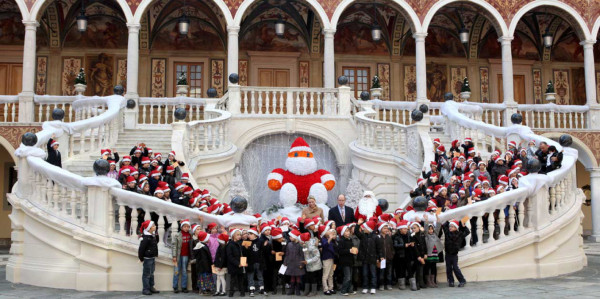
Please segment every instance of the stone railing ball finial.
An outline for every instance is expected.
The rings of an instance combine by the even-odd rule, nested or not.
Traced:
[[[31,132],[28,132],[24,134],[21,139],[22,143],[23,144],[27,146],[34,146],[37,142],[38,140],[37,135]]]
[[[449,101],[454,100],[454,95],[450,92],[448,92],[444,94],[444,101]]]
[[[348,77],[347,77],[343,75],[341,76],[339,76],[337,80],[338,80],[338,84],[343,86],[347,84],[348,82]]]
[[[242,213],[246,210],[248,206],[248,202],[247,199],[244,198],[239,196],[235,196],[231,201],[230,204],[231,209],[236,213]]]
[[[515,113],[511,115],[511,122],[516,125],[518,125],[522,123],[523,118],[521,114],[519,113]]]
[[[55,120],[63,120],[65,115],[65,113],[63,109],[59,108],[54,108],[52,112],[52,119]]]
[[[124,88],[121,84],[117,84],[114,88],[113,91],[115,95],[117,95],[122,96],[124,92]]]
[[[98,176],[103,176],[107,175],[110,169],[110,165],[108,161],[104,159],[99,159],[95,161],[93,165],[93,169],[97,177]]]
[[[128,109],[132,109],[135,108],[136,104],[136,102],[132,99],[128,99],[126,105],[126,106]]]
[[[378,199],[378,205],[381,209],[383,213],[384,212],[389,208],[389,204],[387,200],[382,198],[380,199]]]
[[[419,107],[419,112],[420,110],[423,114],[428,113],[429,109],[427,105],[425,104],[421,104]]]
[[[366,101],[370,100],[370,93],[367,91],[362,91],[360,95],[361,100]]]
[[[559,142],[561,146],[565,147],[569,147],[572,145],[573,141],[571,136],[567,134],[564,134],[559,137]]]
[[[185,108],[180,108],[182,107],[175,109],[174,115],[177,120],[184,120],[186,118],[187,114],[187,112]]]
[[[540,171],[541,169],[541,164],[539,160],[537,159],[529,159],[527,162],[527,171],[530,173],[536,173]]]
[[[417,122],[422,120],[423,118],[423,112],[421,112],[421,111],[416,109],[411,112],[411,118],[413,121],[417,121]]]
[[[211,87],[212,88],[207,89],[207,96],[210,98],[216,98],[218,94],[217,90],[215,88]]]
[[[233,84],[237,84],[239,81],[239,75],[236,73],[231,73],[229,76],[229,82]]]
[[[412,204],[415,211],[420,212],[425,211],[427,207],[428,203],[428,201],[426,197],[422,196],[417,196],[419,197],[414,198]]]

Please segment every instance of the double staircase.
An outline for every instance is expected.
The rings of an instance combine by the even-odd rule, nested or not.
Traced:
[[[377,193],[405,198],[423,168],[427,169],[433,157],[432,139],[440,138],[445,145],[456,139],[472,138],[478,150],[486,157],[496,148],[503,149],[509,140],[547,142],[563,149],[560,144],[535,134],[525,125],[499,126],[499,119],[512,113],[509,109],[448,102],[430,104],[430,111],[422,121],[414,122],[408,116],[417,103],[353,102],[347,90],[316,90],[311,97],[298,95],[301,91],[287,91],[287,97],[267,98],[266,111],[248,111],[248,99],[262,98],[235,86],[230,88],[225,103],[202,108],[202,116],[186,122],[177,122],[168,117],[160,125],[145,124],[139,127],[128,125],[137,112],[125,109],[125,99],[119,96],[84,98],[72,102],[76,121],[68,123],[52,121],[44,123],[36,144],[22,145],[15,153],[19,160],[19,180],[8,197],[13,207],[11,256],[7,266],[7,279],[12,282],[59,288],[86,290],[141,290],[141,267],[137,258],[138,236],[126,233],[125,206],[151,211],[172,222],[178,219],[204,217],[205,221],[214,221],[226,226],[251,224],[255,219],[250,215],[214,216],[141,195],[122,190],[117,182],[94,174],[92,166],[103,148],[116,149],[122,157],[136,144],[142,141],[165,158],[170,150],[176,150],[178,160],[204,162],[191,164],[230,169],[232,157],[244,136],[235,136],[234,131],[250,132],[253,128],[232,127],[233,120],[265,118],[267,128],[279,118],[288,130],[295,126],[295,121],[307,123],[313,116],[321,120],[346,118],[355,129],[356,140],[349,143],[350,159],[362,183]],[[477,228],[471,232],[478,236],[478,242],[466,246],[460,253],[461,268],[469,281],[546,277],[579,270],[586,264],[581,235],[581,190],[577,189],[575,165],[578,151],[564,147],[565,155],[562,168],[547,175],[532,174],[521,179],[519,189],[500,194],[487,201],[440,214],[441,221],[477,216]],[[170,250],[161,243],[156,272],[157,289],[169,290],[172,271]],[[61,142],[64,169],[48,165],[43,159],[46,142],[54,133]],[[176,230],[176,226],[166,227],[164,219],[159,216],[158,233],[162,237],[167,229]],[[191,183],[195,184],[203,170],[194,169]],[[131,228],[137,226],[137,210],[133,209]],[[410,199],[394,201],[401,206],[409,205]],[[215,178],[225,185],[230,176]],[[489,222],[486,235],[483,226],[484,216]],[[156,107],[154,99],[145,109]],[[185,105],[184,97],[177,104]],[[508,206],[509,214],[502,212]]]

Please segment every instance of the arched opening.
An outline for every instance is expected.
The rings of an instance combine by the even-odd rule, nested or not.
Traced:
[[[13,186],[17,180],[17,175],[16,162],[10,152],[4,145],[0,144],[0,179],[0,196],[2,199],[2,204],[0,207],[0,251],[9,248],[11,243],[11,225],[9,217],[8,217],[12,209],[10,204],[7,199],[7,193],[11,192]]]
[[[338,161],[333,150],[327,142],[320,138],[305,134],[290,134],[280,133],[263,136],[256,139],[249,143],[243,151],[242,156],[238,165],[239,173],[243,178],[244,184],[249,196],[249,203],[254,212],[261,212],[273,207],[280,205],[279,200],[279,191],[273,191],[268,188],[267,183],[267,176],[273,169],[280,168],[286,169],[285,162],[291,145],[297,137],[302,137],[308,143],[314,154],[317,164],[318,169],[324,169],[330,172],[335,177],[337,182],[335,187],[328,192],[328,204],[333,205],[340,190],[345,190],[345,186],[340,186],[340,170],[338,166]]]
[[[479,53],[480,49],[501,49],[497,37],[506,33],[506,26],[496,10],[488,4],[463,1],[448,1],[446,4],[429,13],[424,22],[424,29],[427,33],[425,44],[427,63],[427,98],[435,102],[443,101],[443,95],[449,91],[453,93],[455,100],[459,100],[465,78],[468,79],[471,94],[468,100],[478,102],[491,102],[490,77],[495,64],[501,61],[491,61],[485,57],[480,57]],[[414,49],[413,44],[407,44],[407,49]]]
[[[22,80],[23,48],[25,31],[25,27],[22,21],[23,17],[15,0],[5,0],[0,2],[0,95],[16,95],[21,92],[22,86]],[[4,107],[0,107],[0,120],[9,121],[3,118],[4,112]]]
[[[548,104],[544,96],[548,82],[553,81],[556,94],[555,104],[568,105],[586,105],[586,97],[583,47],[579,44],[587,38],[587,26],[582,21],[580,16],[574,12],[572,8],[560,3],[547,3],[547,5],[528,5],[520,10],[515,16],[509,29],[514,37],[512,44],[514,98],[520,104]],[[501,59],[501,50],[483,47],[480,52],[480,56],[492,59]],[[498,95],[497,99],[502,99],[502,86],[497,73],[492,73],[491,81],[496,80],[496,88],[490,88],[491,92]]]
[[[392,0],[384,0],[380,1],[354,1],[343,9],[333,26],[336,26],[335,41],[336,76],[345,75],[349,81],[349,85],[353,90],[355,98],[360,98],[361,92],[366,91],[370,92],[373,87],[373,77],[378,76],[381,90],[381,96],[373,95],[383,100],[414,100],[414,92],[410,92],[414,87],[394,83],[402,82],[403,73],[406,81],[406,67],[414,66],[414,40],[412,34],[416,32],[417,26],[407,11]],[[378,30],[381,34],[372,35]],[[412,43],[412,47],[406,45]]]

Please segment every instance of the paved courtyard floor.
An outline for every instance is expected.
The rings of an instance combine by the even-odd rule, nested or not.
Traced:
[[[436,289],[425,289],[415,292],[397,290],[378,292],[376,296],[366,295],[349,296],[355,298],[364,298],[375,297],[383,299],[392,298],[459,298],[463,299],[472,298],[476,299],[487,298],[575,298],[579,299],[594,298],[600,298],[600,243],[589,243],[585,242],[584,247],[588,256],[588,266],[582,270],[574,273],[552,278],[533,280],[535,279],[508,281],[482,282],[467,283],[466,288],[449,288],[440,283],[440,287]],[[0,266],[0,298],[126,298],[186,298],[199,297],[199,294],[175,294],[171,292],[162,292],[158,295],[144,296],[139,292],[84,292],[37,287],[19,284],[13,284],[5,280],[5,266]],[[317,298],[330,298],[343,296],[321,296]],[[281,298],[285,296],[268,296],[274,298]],[[264,296],[255,296],[259,298]]]

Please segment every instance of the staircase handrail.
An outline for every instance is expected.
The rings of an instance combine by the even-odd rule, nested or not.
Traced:
[[[18,95],[0,95],[0,103],[17,103],[18,101]]]
[[[183,96],[177,96],[175,97],[140,97],[139,100],[140,104],[148,104],[161,105],[170,104],[168,105],[177,104],[201,105],[206,105],[206,98],[198,98]]]

